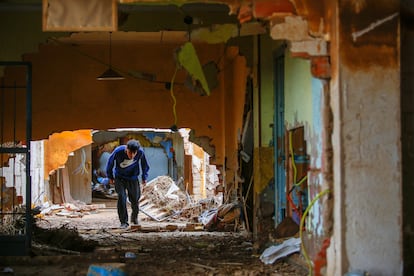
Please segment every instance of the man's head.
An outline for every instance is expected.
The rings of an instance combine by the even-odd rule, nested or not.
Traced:
[[[139,148],[140,148],[140,144],[139,141],[133,139],[128,141],[126,147],[126,152],[129,158],[132,159],[134,158],[137,153]]]

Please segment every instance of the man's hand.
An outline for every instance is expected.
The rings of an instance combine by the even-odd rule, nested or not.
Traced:
[[[112,184],[114,183],[114,179],[109,179],[109,183]]]

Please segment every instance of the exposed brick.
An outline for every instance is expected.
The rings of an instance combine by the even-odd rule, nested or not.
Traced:
[[[331,72],[330,61],[328,56],[323,56],[321,57],[312,57],[311,60],[311,71],[312,75],[316,78],[327,79],[331,77]]]
[[[257,0],[253,2],[253,14],[255,18],[267,18],[271,17],[275,14],[296,14],[295,8],[294,7],[292,3],[288,0]]]

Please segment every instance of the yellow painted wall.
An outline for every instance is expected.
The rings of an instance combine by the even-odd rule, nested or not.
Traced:
[[[261,54],[260,63],[260,146],[266,147],[273,146],[272,140],[273,138],[273,129],[269,126],[273,123],[274,115],[273,109],[274,107],[274,87],[273,64],[274,62],[272,57],[272,53],[275,49],[277,47],[278,43],[266,35],[262,35],[264,36],[260,36],[260,56]]]
[[[55,133],[49,136],[47,140],[44,141],[45,160],[44,173],[45,177],[48,179],[50,174],[56,169],[65,165],[68,159],[69,154],[79,149],[88,145],[92,144],[92,135],[90,130],[78,130],[76,131],[64,131],[59,133]]]
[[[203,96],[188,89],[184,84],[187,73],[182,69],[178,70],[174,83],[173,96],[170,90],[165,88],[165,83],[172,80],[176,68],[175,51],[182,45],[165,43],[147,44],[112,44],[112,65],[125,73],[132,71],[152,73],[156,75],[156,83],[129,77],[121,81],[99,81],[95,78],[108,68],[101,62],[109,59],[107,45],[98,45],[90,44],[73,46],[50,44],[41,46],[38,53],[28,54],[23,58],[33,64],[33,98],[32,102],[33,140],[46,139],[50,134],[67,130],[90,129],[103,130],[113,128],[143,127],[168,128],[174,124],[173,98],[176,102],[177,126],[194,129],[197,137],[211,137],[211,142],[217,151],[212,161],[218,164],[223,164],[226,156],[229,161],[229,170],[233,172],[237,171],[237,164],[233,159],[237,157],[238,139],[242,129],[243,109],[248,69],[244,57],[239,54],[237,47],[227,47],[223,44],[214,45],[202,44],[195,45],[201,65],[213,61],[219,62],[218,87],[211,91],[211,96]],[[10,83],[16,79],[21,80],[24,75],[14,69],[5,73],[5,80]],[[24,126],[17,122],[17,139],[24,139]],[[24,99],[16,103],[21,117],[24,113]],[[13,129],[13,120],[7,120],[4,128]],[[13,102],[11,98],[7,98],[7,102]],[[4,137],[6,141],[12,137]],[[13,112],[12,108],[6,112]]]

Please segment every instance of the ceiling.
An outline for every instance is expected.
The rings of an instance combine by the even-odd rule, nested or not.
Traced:
[[[179,6],[175,5],[137,4],[123,4],[117,3],[117,10],[118,26],[116,32],[113,32],[112,39],[114,43],[120,42],[124,43],[133,42],[155,42],[164,41],[183,42],[188,40],[197,41],[197,34],[192,35],[191,32],[198,30],[202,35],[221,32],[224,30],[217,30],[218,26],[226,24],[227,32],[229,32],[228,28],[232,28],[231,34],[227,34],[229,37],[251,35],[265,32],[264,26],[256,22],[240,25],[236,15],[230,15],[230,11],[228,6],[224,4],[190,3]],[[0,12],[37,13],[42,13],[42,0],[11,0],[7,1],[0,1]],[[92,44],[108,42],[108,32],[104,32],[100,31],[96,32],[70,32],[70,36],[66,36],[62,31],[62,37],[58,38],[61,42],[70,43]],[[69,35],[69,30],[65,32]]]

